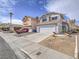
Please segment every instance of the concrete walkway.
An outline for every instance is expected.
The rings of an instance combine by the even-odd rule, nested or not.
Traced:
[[[23,38],[23,37],[17,37],[12,35],[12,34],[9,33],[7,34],[7,33],[5,34],[4,33],[0,33],[0,36],[2,36],[6,40],[6,42],[8,42],[9,44],[15,52],[19,50],[25,53],[25,54],[28,54],[32,59],[74,59],[73,57],[64,54],[56,51],[45,47],[46,47],[42,46],[32,41],[31,40],[33,40],[34,38],[33,36],[31,37],[31,35],[28,35],[28,37],[30,37],[31,38],[31,40],[28,39],[28,38],[26,38],[25,37]],[[32,34],[33,35],[33,34]],[[35,34],[34,34],[35,35]]]

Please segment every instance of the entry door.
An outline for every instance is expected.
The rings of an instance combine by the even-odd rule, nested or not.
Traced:
[[[66,32],[66,26],[62,26],[62,32]]]

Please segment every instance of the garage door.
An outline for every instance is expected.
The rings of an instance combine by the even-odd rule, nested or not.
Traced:
[[[57,27],[53,26],[40,26],[40,32],[45,32],[49,33],[58,32]]]

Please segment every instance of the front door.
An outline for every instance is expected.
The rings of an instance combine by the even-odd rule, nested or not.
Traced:
[[[66,26],[62,26],[62,31],[63,33],[66,32]]]

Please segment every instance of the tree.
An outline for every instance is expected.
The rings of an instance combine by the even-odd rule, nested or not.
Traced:
[[[37,17],[36,15],[36,19],[39,19],[38,15]]]

